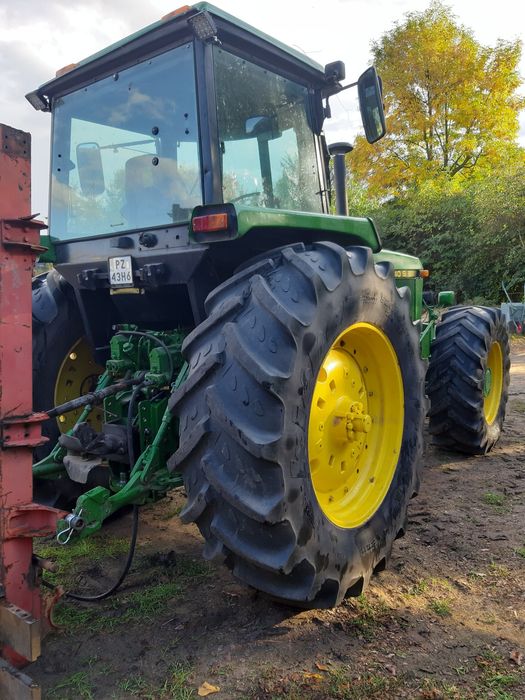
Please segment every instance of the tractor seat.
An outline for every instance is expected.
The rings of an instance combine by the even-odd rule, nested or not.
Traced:
[[[124,185],[125,202],[121,212],[133,229],[147,226],[166,225],[182,218],[176,213],[183,209],[191,209],[196,203],[194,197],[188,196],[188,184],[183,175],[179,171],[176,158],[158,157],[153,154],[145,154],[130,159],[125,163]]]

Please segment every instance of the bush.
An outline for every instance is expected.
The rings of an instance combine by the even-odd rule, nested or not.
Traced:
[[[518,297],[522,291],[525,278],[525,168],[518,166],[504,174],[495,174],[480,181],[459,185],[446,180],[428,183],[401,198],[392,199],[377,207],[371,216],[380,224],[384,246],[419,256],[431,272],[429,287],[434,290],[454,289],[460,301],[482,300],[484,304],[497,304],[505,299],[500,285],[503,280]]]

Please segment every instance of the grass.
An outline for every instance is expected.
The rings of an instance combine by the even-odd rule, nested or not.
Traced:
[[[350,624],[354,627],[358,635],[362,636],[366,640],[370,640],[374,637],[378,627],[380,626],[389,610],[386,604],[382,601],[372,602],[365,597],[364,593],[349,602],[349,606],[358,614],[350,620]]]
[[[483,580],[486,576],[485,572],[471,570],[467,573],[467,577],[470,581],[474,582]]]
[[[73,563],[77,559],[81,557],[87,557],[92,561],[99,561],[108,556],[115,556],[126,552],[129,546],[129,541],[125,538],[110,538],[106,536],[94,536],[87,538],[74,541],[65,545],[61,545],[47,542],[35,547],[39,556],[46,558],[53,559],[59,566],[67,566]]]
[[[499,654],[488,648],[476,661],[481,674],[480,682],[476,687],[477,697],[482,698],[494,698],[497,700],[513,700],[518,697],[511,692],[512,687],[519,683],[520,678],[517,673],[509,672],[507,665]]]
[[[449,591],[453,588],[451,584],[446,578],[432,577],[427,579],[420,579],[414,584],[410,588],[405,595],[409,596],[409,597],[429,594],[433,591],[442,591],[444,590]]]
[[[518,675],[489,670],[485,670],[481,677],[476,679],[472,678],[473,684],[468,683],[469,679],[463,675],[460,686],[436,679],[425,678],[420,689],[424,693],[417,698],[438,698],[442,700],[518,700],[523,696],[513,693],[512,689],[519,681]]]
[[[105,605],[103,609],[84,608],[70,603],[60,603],[55,610],[54,620],[57,625],[66,627],[68,631],[73,632],[81,628],[94,632],[105,630],[109,631],[121,625],[128,624],[139,621],[147,621],[158,615],[160,607],[167,604],[169,600],[178,597],[184,588],[179,581],[170,581],[146,587],[129,595],[115,599],[109,605]]]
[[[515,550],[516,554],[517,554],[522,557],[525,558],[525,546],[521,547],[520,547]]]
[[[504,565],[495,562],[491,562],[489,566],[489,570],[492,576],[500,578],[508,578],[510,574],[510,571],[508,567]]]
[[[485,504],[493,506],[497,508],[502,508],[505,503],[505,496],[502,494],[491,492],[486,492],[483,496],[483,501]]]
[[[452,613],[450,603],[446,596],[452,589],[451,583],[444,578],[433,577],[429,579],[420,579],[413,585],[405,595],[409,597],[414,597],[421,596],[425,598],[427,607],[429,609],[441,618],[449,617]]]
[[[179,516],[184,506],[182,505],[177,505],[169,509],[157,518],[162,521],[166,521],[178,516]]]
[[[481,622],[482,622],[487,625],[496,625],[499,621],[499,619],[497,615],[493,613],[486,613],[479,618]]]
[[[74,581],[78,566],[83,564],[85,559],[90,563],[99,562],[107,558],[121,555],[127,552],[129,547],[129,540],[125,538],[110,538],[104,535],[96,535],[85,539],[77,540],[65,545],[59,545],[55,542],[36,543],[35,553],[42,558],[52,560],[57,566],[57,573],[46,572],[45,577],[48,582],[56,585],[60,584],[68,586]]]
[[[106,674],[110,671],[110,667],[104,663],[97,667],[96,664],[100,662],[100,658],[96,656],[83,660],[83,665],[87,666],[87,670],[79,671],[71,674],[53,686],[46,694],[46,700],[80,700],[94,700],[95,697],[92,682],[95,677]]]
[[[441,600],[435,599],[429,601],[428,606],[434,613],[443,618],[451,615],[450,603],[445,600]]]
[[[75,632],[81,629],[92,632],[110,631],[119,626],[139,622],[146,622],[158,616],[161,609],[168,605],[169,601],[180,596],[185,590],[188,584],[193,584],[200,578],[204,578],[209,575],[211,568],[205,563],[196,561],[180,556],[177,560],[176,565],[167,573],[168,579],[154,584],[144,586],[139,590],[110,599],[105,603],[95,607],[84,607],[68,602],[60,603],[55,607],[54,620],[57,625],[64,627],[70,632]]]
[[[126,694],[125,697],[138,697],[142,700],[191,700],[196,697],[194,689],[188,686],[188,680],[191,673],[191,669],[188,665],[178,663],[172,665],[165,680],[160,686],[155,683],[149,682],[142,676],[121,680],[118,685],[118,689]]]
[[[134,697],[139,696],[148,691],[149,685],[147,681],[141,676],[136,676],[128,678],[121,680],[118,684],[118,689],[126,694]]]
[[[284,678],[275,668],[268,668],[260,679],[258,683],[246,697],[269,700],[343,700],[381,700],[385,697],[395,697],[394,693],[403,685],[404,679],[400,677],[383,675],[379,673],[368,671],[358,675],[348,667],[332,668],[327,674],[294,673]]]
[[[329,693],[326,697],[343,700],[364,700],[370,698],[383,698],[387,692],[392,692],[402,685],[402,679],[397,677],[387,677],[379,674],[369,673],[358,677],[354,677],[344,670],[338,670],[330,673],[329,682]]]
[[[95,697],[93,693],[93,687],[89,679],[93,676],[90,671],[79,671],[69,676],[54,686],[48,691],[46,696],[49,700],[53,699],[65,700],[68,698],[80,698],[83,700],[93,700]]]
[[[411,587],[407,593],[408,596],[416,596],[424,594],[428,589],[430,585],[428,581],[424,579],[420,579]]]

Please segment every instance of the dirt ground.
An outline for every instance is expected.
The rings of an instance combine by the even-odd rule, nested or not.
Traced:
[[[512,376],[505,432],[495,450],[487,457],[465,458],[428,447],[422,490],[410,506],[408,533],[396,543],[389,569],[375,578],[367,593],[332,610],[302,612],[272,603],[258,593],[238,584],[226,569],[201,561],[202,539],[194,526],[182,526],[177,515],[185,499],[180,492],[142,512],[137,559],[119,594],[97,605],[67,602],[57,606],[56,619],[63,627],[46,638],[41,658],[26,670],[42,686],[44,699],[68,698],[182,700],[197,698],[204,682],[218,691],[211,698],[258,700],[400,698],[525,699],[525,343],[513,343]],[[43,552],[58,559],[61,571],[53,577],[73,589],[92,592],[114,579],[125,553],[131,516],[110,523],[101,536],[67,549],[45,544]]]

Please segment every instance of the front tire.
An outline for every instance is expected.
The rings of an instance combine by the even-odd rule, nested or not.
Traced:
[[[436,337],[432,344],[427,383],[427,391],[430,399],[429,430],[434,437],[434,442],[442,447],[469,454],[484,454],[492,449],[500,437],[504,420],[510,379],[510,352],[508,335],[504,319],[499,309],[487,307],[466,306],[452,308],[444,313],[436,329]]]
[[[408,502],[418,487],[424,413],[424,367],[419,355],[419,337],[410,319],[408,292],[396,288],[391,267],[383,262],[375,266],[369,249],[356,247],[347,251],[331,243],[318,243],[307,249],[301,244],[268,254],[268,258],[240,271],[207,298],[208,318],[189,335],[182,348],[190,368],[187,380],[171,397],[170,406],[179,419],[180,444],[169,465],[182,473],[189,501],[181,516],[185,522],[195,521],[206,541],[204,557],[222,559],[239,579],[281,601],[303,607],[333,607],[348,593],[358,596],[374,571],[384,568],[395,538],[404,532]],[[319,447],[316,432],[322,423],[326,442]]]

